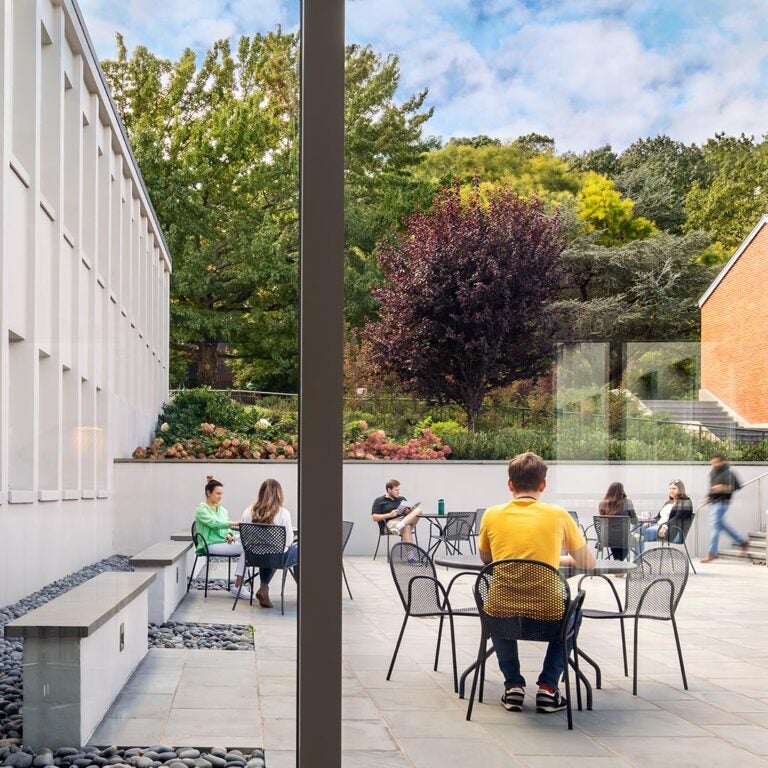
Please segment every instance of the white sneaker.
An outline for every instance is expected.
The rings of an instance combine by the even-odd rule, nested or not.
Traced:
[[[239,588],[239,594],[240,600],[250,601],[251,597],[251,593],[249,589],[246,585],[242,585],[240,588],[233,585],[230,590],[231,594],[237,598]]]

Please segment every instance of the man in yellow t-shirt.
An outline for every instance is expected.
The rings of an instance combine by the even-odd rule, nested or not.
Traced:
[[[486,563],[507,559],[520,559],[541,561],[556,568],[563,564],[573,564],[582,568],[594,567],[594,557],[578,527],[565,509],[539,500],[546,487],[547,465],[538,455],[528,452],[517,456],[510,461],[508,468],[508,486],[514,497],[509,503],[488,508],[482,518],[478,547],[481,560]],[[563,643],[552,641],[548,645],[542,669],[537,682],[536,710],[547,713],[560,711],[568,705],[559,692],[559,684],[563,669]],[[517,640],[491,636],[500,668],[505,679],[505,691],[501,701],[507,711],[521,711],[523,707],[525,682],[520,670]],[[537,599],[541,585],[531,584],[521,590],[520,603],[531,606],[531,617],[546,620],[558,620],[563,614],[550,615],[552,601]],[[493,589],[492,584],[485,605],[489,613],[493,613]],[[563,548],[569,553],[569,557],[560,559]],[[537,610],[547,614],[537,615]]]

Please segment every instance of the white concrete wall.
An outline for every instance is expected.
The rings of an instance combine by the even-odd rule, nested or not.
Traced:
[[[110,553],[112,534],[112,460],[147,442],[168,388],[168,293],[170,257],[73,0],[0,0],[0,451],[0,605],[11,602],[58,577]]]
[[[286,505],[296,519],[297,475],[295,462],[216,462],[120,461],[115,464],[115,506],[114,551],[131,555],[191,523],[195,507],[202,500],[206,474],[212,474],[224,484],[223,503],[235,520],[253,499],[261,482],[268,477],[279,479],[286,493]],[[356,522],[347,549],[347,554],[372,554],[376,544],[376,529],[370,519],[371,501],[383,492],[386,481],[393,476],[402,483],[402,493],[413,501],[421,500],[426,511],[437,511],[437,498],[445,498],[447,510],[472,510],[508,500],[505,462],[345,462],[343,499],[328,499],[319,487],[316,494],[317,504],[302,514],[329,514],[341,504],[344,519]],[[610,481],[623,482],[639,513],[655,513],[665,501],[669,480],[682,479],[696,506],[703,500],[707,489],[708,465],[701,463],[617,464],[551,462],[545,499],[579,512],[585,523],[589,523]],[[735,495],[728,520],[741,531],[765,529],[765,517],[759,515],[757,482]],[[709,527],[708,508],[698,515],[689,545],[701,555],[705,552]],[[766,464],[733,465],[743,482],[767,471]],[[768,502],[768,483],[764,482],[763,512]]]

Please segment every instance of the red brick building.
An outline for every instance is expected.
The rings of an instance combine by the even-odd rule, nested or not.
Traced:
[[[701,313],[701,399],[717,399],[745,426],[768,426],[768,214],[763,216],[725,266],[699,302]]]

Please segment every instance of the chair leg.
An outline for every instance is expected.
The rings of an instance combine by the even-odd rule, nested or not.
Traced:
[[[240,598],[240,596],[243,584],[243,580],[241,578],[241,582],[238,588],[232,608],[233,612],[234,611]]]
[[[284,591],[288,569],[283,568],[281,588],[281,615],[284,615]]]
[[[564,645],[563,653],[564,659],[564,668],[563,673],[566,695],[566,709],[568,730],[573,730],[572,708],[570,688],[570,679],[568,657],[567,641]]]
[[[453,615],[449,613],[449,622],[451,638],[452,662],[453,667],[454,691],[458,694],[458,682],[457,659],[456,654],[455,631]]]
[[[594,669],[595,673],[595,685],[596,689],[600,690],[602,686],[602,675],[601,670],[598,664],[587,654],[582,650],[578,648],[578,655],[582,658]]]
[[[639,617],[635,616],[634,622],[633,653],[633,696],[637,696],[637,682],[638,660],[638,649],[639,627]]]
[[[698,573],[697,572],[694,565],[693,561],[690,555],[690,553],[687,547],[687,543],[683,539],[683,546],[694,574]]]
[[[191,584],[194,578],[195,570],[198,559],[198,555],[195,555],[195,557],[188,582],[187,589],[187,594],[190,590]]]
[[[231,589],[231,568],[232,558],[227,558],[228,566],[227,590]]]
[[[485,653],[483,656],[480,672],[479,686],[478,695],[478,702],[482,703],[484,699],[484,684],[486,676],[486,665],[489,653]]]
[[[436,648],[434,667],[434,671],[438,671],[438,667],[439,655],[441,646],[441,642],[444,620],[444,615],[440,616]]]
[[[485,655],[486,643],[486,634],[481,630],[481,635],[478,652],[469,699],[466,717],[467,721],[471,720],[471,716],[472,712],[475,694],[477,689],[478,677],[482,668]]]
[[[205,580],[204,589],[204,598],[207,598],[208,582],[209,577],[209,573],[210,557],[206,556]]]
[[[409,616],[407,612],[404,617],[403,623],[397,640],[390,665],[386,678],[386,680],[390,680],[391,676],[395,663],[397,655],[404,633],[406,625]]]
[[[353,597],[349,586],[344,567],[343,562],[342,565],[342,575],[350,598],[352,601]]]
[[[628,664],[625,631],[624,620],[622,617],[620,620],[620,625],[622,642],[622,646],[624,667],[624,671],[625,677],[628,677]]]
[[[574,673],[576,689],[577,705],[579,711],[583,710],[582,696],[581,691],[581,680],[579,672],[580,672],[578,664],[578,651],[576,638],[574,636],[572,643]],[[569,664],[570,662],[570,653],[569,655]]]
[[[380,532],[377,541],[377,543],[374,554],[373,559],[375,562],[382,536]]]
[[[683,681],[684,689],[688,691],[688,687],[682,652],[679,636],[674,615],[672,615],[671,618],[678,654],[680,664],[680,668]]]

